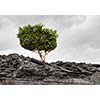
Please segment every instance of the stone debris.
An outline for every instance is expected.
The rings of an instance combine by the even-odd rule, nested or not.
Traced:
[[[100,65],[98,64],[87,64],[83,63],[67,62],[59,61],[50,63],[46,63],[44,68],[42,61],[40,61],[36,59],[28,57],[25,57],[21,55],[14,53],[15,54],[4,55],[0,55],[0,84],[33,84],[100,84]],[[7,82],[8,80],[8,83]]]

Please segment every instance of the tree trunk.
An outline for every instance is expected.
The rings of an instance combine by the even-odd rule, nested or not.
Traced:
[[[46,53],[43,55],[38,49],[38,53],[42,61],[44,68],[45,66],[45,59]]]

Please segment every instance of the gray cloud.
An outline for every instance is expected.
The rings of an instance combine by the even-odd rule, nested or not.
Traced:
[[[17,47],[16,46],[17,39],[16,38],[17,31],[19,26],[27,24],[33,24],[40,23],[44,23],[46,26],[51,27],[57,28],[58,30],[61,29],[61,32],[65,27],[68,28],[75,24],[80,22],[80,18],[78,21],[76,16],[41,16],[43,15],[39,16],[34,16],[30,15],[30,16],[27,15],[23,16],[25,15],[21,16],[11,16],[7,15],[9,16],[0,16],[0,38],[1,36],[0,42],[0,46],[1,46],[0,50],[8,49],[13,48]]]
[[[17,44],[15,43],[17,42],[15,34],[16,32],[16,25],[11,21],[7,18],[3,17],[1,17],[0,20],[0,50],[4,50],[11,49],[13,48],[11,47],[16,48]]]
[[[99,55],[100,49],[100,27],[100,16],[91,16],[67,15],[59,15],[51,16],[47,15],[43,16],[43,15],[38,16],[34,15],[27,15],[19,16],[21,15],[12,16],[14,15],[10,16],[9,15],[7,16],[0,16],[0,51],[1,53],[12,52],[17,52],[24,55],[28,55],[32,57],[33,55],[31,52],[23,49],[23,48],[20,47],[18,40],[16,37],[16,35],[18,31],[18,27],[23,25],[40,23],[44,23],[46,27],[57,29],[59,33],[58,46],[53,52],[48,55],[47,60],[47,61],[62,60],[66,61],[68,60],[72,61],[95,62],[99,63],[100,53]],[[34,55],[36,58],[37,56],[34,53]]]
[[[99,39],[100,35],[100,16],[90,16],[88,17],[92,17],[88,19],[87,17],[87,21],[89,22],[84,22],[82,26],[82,23],[79,27],[75,27],[77,28],[70,30],[72,31],[69,31],[71,35],[70,35],[67,37],[66,38],[67,40],[64,39],[63,42],[63,43],[67,42],[66,43],[66,44],[67,45],[63,44],[65,46],[62,48],[66,48],[64,53],[67,52],[70,59],[76,61],[83,61],[88,62],[99,63],[100,57],[100,37]],[[62,37],[64,38],[66,35],[66,34],[64,34],[65,36]],[[64,59],[66,58],[67,59],[66,55],[64,58]]]

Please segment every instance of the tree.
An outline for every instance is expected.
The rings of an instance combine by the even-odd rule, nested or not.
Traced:
[[[57,47],[57,39],[58,35],[56,30],[53,30],[48,28],[44,28],[44,25],[42,24],[37,24],[33,26],[32,25],[22,26],[24,27],[19,27],[19,31],[17,35],[17,37],[18,37],[20,41],[20,45],[24,48],[34,52],[38,53],[42,61],[45,62],[45,58],[48,53],[53,50]]]

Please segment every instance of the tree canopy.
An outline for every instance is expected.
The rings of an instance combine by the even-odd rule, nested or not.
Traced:
[[[40,23],[41,24],[31,25],[30,24],[22,27],[19,27],[19,31],[17,35],[17,37],[18,37],[20,41],[20,45],[24,48],[38,53],[39,54],[41,59],[44,60],[45,60],[45,56],[52,50],[54,50],[57,46],[57,39],[58,35],[56,30],[51,29],[47,28],[44,28],[44,25]]]

